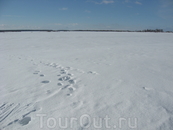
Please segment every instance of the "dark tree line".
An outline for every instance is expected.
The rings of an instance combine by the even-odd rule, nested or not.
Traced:
[[[27,31],[25,32],[30,31],[32,32],[37,31],[52,32],[56,32],[63,31],[67,32],[68,31],[82,31],[97,32],[164,32],[163,29],[146,29],[144,30],[138,30],[134,31],[130,30],[0,30],[0,32],[23,32]],[[165,31],[168,33],[173,33],[172,31]]]
[[[163,32],[163,29],[154,29],[156,30],[150,29],[146,29],[148,30],[143,30],[143,32]]]

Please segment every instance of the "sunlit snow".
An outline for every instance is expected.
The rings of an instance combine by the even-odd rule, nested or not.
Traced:
[[[9,130],[37,130],[66,129],[81,130],[86,129],[93,130],[97,129],[104,130],[133,130],[173,130],[173,34],[165,33],[139,33],[135,32],[131,33],[126,32],[122,33],[112,32],[20,32],[14,33],[0,33],[0,90],[0,129]]]

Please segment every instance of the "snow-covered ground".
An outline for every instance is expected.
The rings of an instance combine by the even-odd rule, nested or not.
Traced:
[[[81,130],[85,129],[92,130],[98,129],[103,130],[166,130],[173,130],[173,34],[163,33],[126,33],[104,32],[22,32],[18,33],[0,33],[0,101],[0,129],[9,130],[37,130],[66,129]]]

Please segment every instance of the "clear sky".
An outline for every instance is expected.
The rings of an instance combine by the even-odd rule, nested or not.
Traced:
[[[127,29],[131,30],[148,29],[156,29],[156,28],[173,31],[173,0],[0,0],[0,29],[61,29]]]

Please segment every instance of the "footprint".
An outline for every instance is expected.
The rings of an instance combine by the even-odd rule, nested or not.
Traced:
[[[70,84],[75,84],[76,82],[76,81],[72,79],[68,81]]]
[[[78,101],[74,102],[70,105],[72,108],[75,108],[79,106],[79,107],[84,104],[82,103],[84,102]]]
[[[61,81],[66,81],[70,79],[70,77],[69,76],[65,76],[58,79]]]
[[[67,88],[71,91],[69,92],[72,92],[76,90],[76,88],[72,87]]]
[[[54,64],[53,62],[52,67],[56,68],[58,66],[55,62]]]
[[[37,74],[41,71],[36,71],[32,74]]]
[[[23,119],[19,121],[19,124],[23,125],[22,126],[26,125],[31,121],[31,117],[24,117]]]
[[[59,73],[63,74],[67,74],[66,73],[65,71],[63,71]]]
[[[65,86],[61,88],[64,89],[65,89],[69,87],[71,85],[65,85]]]
[[[51,93],[51,90],[47,90],[46,93],[49,94]]]
[[[65,67],[66,70],[70,70],[72,68],[70,67]]]
[[[63,69],[59,72],[62,74],[67,74],[67,71]]]
[[[59,86],[60,86],[64,85],[61,83],[56,84]]]
[[[73,76],[73,74],[69,73],[66,75]]]
[[[89,120],[84,120],[83,124],[82,124],[80,129],[78,130],[84,130],[86,127],[87,129],[90,124],[88,121]]]
[[[92,71],[87,72],[90,74],[97,74],[99,73]]]
[[[70,94],[67,94],[67,96],[72,96],[71,92]]]
[[[45,80],[40,83],[42,83],[46,84],[50,82],[49,80]]]

